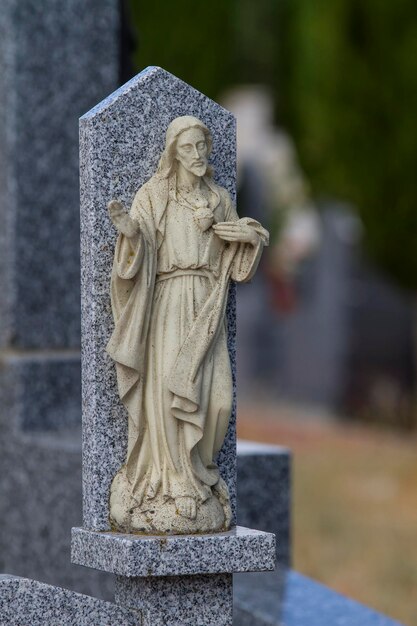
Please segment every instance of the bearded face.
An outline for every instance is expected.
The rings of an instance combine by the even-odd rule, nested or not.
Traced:
[[[182,132],[177,139],[175,157],[176,159],[186,170],[199,177],[206,175],[208,164],[208,148],[205,136],[202,130],[197,128],[191,128]]]

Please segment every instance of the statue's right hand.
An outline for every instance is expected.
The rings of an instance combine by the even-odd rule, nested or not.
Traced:
[[[139,227],[137,223],[133,220],[125,210],[123,206],[120,202],[116,200],[112,200],[108,205],[108,209],[110,217],[114,225],[119,232],[129,238],[132,238],[139,233]]]

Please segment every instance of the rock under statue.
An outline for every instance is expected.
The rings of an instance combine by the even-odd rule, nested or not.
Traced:
[[[126,461],[113,479],[110,496],[110,517],[113,528],[125,532],[162,533],[190,533],[223,531],[229,528],[231,516],[228,489],[214,461],[225,438],[232,405],[232,374],[227,346],[226,307],[230,279],[240,282],[249,281],[256,270],[263,248],[268,242],[268,233],[257,221],[247,218],[239,219],[228,192],[214,182],[208,160],[212,143],[211,131],[199,120],[191,115],[174,119],[167,129],[165,146],[156,174],[138,190],[129,213],[114,199],[109,205],[110,216],[119,234],[116,246],[111,281],[111,299],[115,328],[106,349],[116,364],[119,397],[128,412],[128,447]]]

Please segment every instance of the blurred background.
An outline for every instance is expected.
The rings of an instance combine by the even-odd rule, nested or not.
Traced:
[[[294,451],[294,568],[409,624],[417,624],[417,405],[416,401],[417,247],[417,4],[412,0],[331,0],[213,0],[209,3],[147,3],[131,0],[125,2],[124,79],[148,65],[162,66],[234,112],[238,121],[238,213],[258,218],[271,231],[271,243],[255,281],[238,289],[238,356],[239,436],[286,445]]]

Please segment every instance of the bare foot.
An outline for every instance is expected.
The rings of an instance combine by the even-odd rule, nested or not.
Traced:
[[[191,519],[195,519],[197,511],[196,510],[196,503],[194,497],[179,497],[175,499],[176,506],[178,513],[184,517]]]

